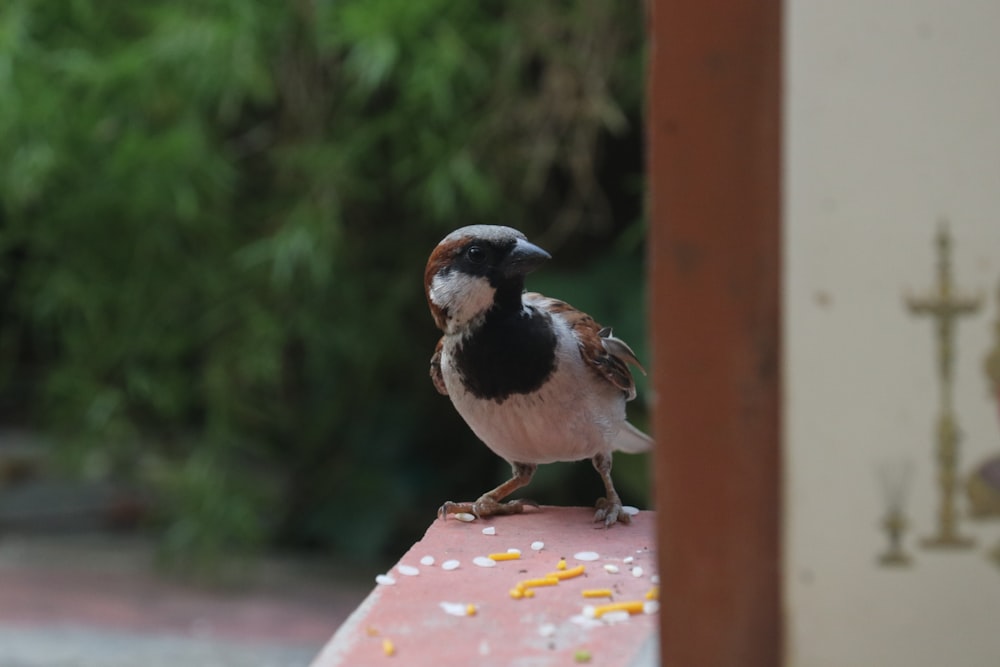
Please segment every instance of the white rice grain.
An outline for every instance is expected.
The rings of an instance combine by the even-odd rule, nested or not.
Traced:
[[[478,556],[473,559],[473,564],[474,564],[480,567],[495,567],[497,564],[497,562],[490,558],[482,556]]]
[[[624,610],[617,610],[604,613],[601,618],[606,624],[614,624],[628,621],[630,618],[629,612]]]
[[[457,560],[451,559],[453,560],[448,560],[442,563],[441,568],[442,570],[449,571],[457,569],[460,565],[460,562]]]
[[[444,612],[450,615],[463,617],[468,615],[467,614],[468,605],[464,603],[444,602],[439,602],[440,606]]]
[[[420,563],[425,566],[430,566],[434,565],[435,561],[434,557],[430,555],[426,555],[420,559]]]
[[[593,561],[598,560],[600,556],[597,552],[591,551],[582,551],[574,554],[574,559],[581,561]]]
[[[538,631],[540,636],[547,638],[552,636],[556,633],[557,629],[555,625],[551,623],[546,623],[539,626]]]
[[[540,551],[545,547],[544,542],[540,541],[534,541],[530,546],[532,550],[536,551]]]
[[[407,576],[416,576],[420,574],[419,568],[413,566],[407,565],[400,565],[396,567],[400,574]]]
[[[396,583],[394,578],[387,574],[380,574],[375,577],[376,583],[380,585],[392,585]]]

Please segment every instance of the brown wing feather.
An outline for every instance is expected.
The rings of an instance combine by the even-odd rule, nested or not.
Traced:
[[[577,339],[582,358],[602,377],[624,393],[628,401],[636,397],[635,383],[627,363],[633,363],[642,370],[641,366],[629,346],[619,339],[613,336],[610,328],[604,328],[590,316],[565,302],[535,293],[526,293],[525,299],[532,301],[552,314],[562,317],[572,329]]]
[[[436,390],[441,394],[447,396],[448,392],[444,380],[441,368],[441,355],[444,339],[441,337],[436,346],[435,351],[430,361],[430,376]]]

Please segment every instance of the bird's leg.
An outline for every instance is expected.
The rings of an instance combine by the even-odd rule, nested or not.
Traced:
[[[528,499],[518,499],[506,502],[499,502],[518,489],[527,485],[531,480],[538,465],[513,462],[512,467],[513,474],[512,478],[490,491],[484,494],[474,502],[457,503],[449,501],[444,503],[439,511],[440,515],[446,518],[448,514],[463,512],[471,513],[480,518],[498,515],[514,514],[523,512],[525,506],[539,507],[536,502]]]
[[[602,453],[592,457],[592,464],[601,477],[605,487],[605,497],[599,498],[596,504],[594,522],[603,522],[606,528],[617,522],[629,524],[632,518],[623,511],[621,501],[615,489],[611,478],[612,460],[612,455]]]

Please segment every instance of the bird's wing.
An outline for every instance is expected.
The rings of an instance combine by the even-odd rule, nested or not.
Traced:
[[[446,396],[449,394],[445,384],[441,368],[441,357],[444,340],[443,336],[437,344],[430,361],[430,376],[434,386],[439,393]]]
[[[628,401],[636,397],[635,383],[628,364],[634,364],[645,374],[632,349],[622,340],[614,336],[610,328],[602,327],[590,316],[565,302],[535,293],[526,293],[524,297],[526,301],[545,310],[554,316],[561,317],[571,328],[577,340],[581,355],[585,362],[603,378],[622,391]]]

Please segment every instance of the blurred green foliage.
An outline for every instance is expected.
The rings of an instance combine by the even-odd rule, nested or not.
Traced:
[[[165,552],[180,561],[210,561],[223,552],[269,544],[317,546],[364,556],[396,548],[420,533],[441,501],[480,493],[507,470],[475,439],[428,381],[427,362],[437,337],[422,297],[422,267],[435,242],[456,226],[478,223],[512,224],[555,253],[556,259],[530,285],[585,307],[643,349],[641,93],[643,70],[641,3],[598,0],[454,2],[450,0],[152,0],[141,2],[4,0],[0,13],[0,418],[59,434],[63,454],[85,475],[132,480],[155,496]],[[584,495],[567,494],[565,472],[532,493],[542,501],[589,501],[600,487],[588,469]],[[641,502],[642,474],[629,493]]]

